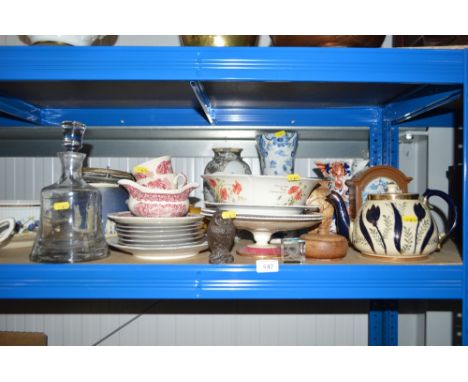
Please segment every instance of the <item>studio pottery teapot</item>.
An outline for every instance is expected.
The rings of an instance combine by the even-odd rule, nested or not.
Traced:
[[[353,246],[363,254],[388,258],[407,259],[424,257],[439,249],[446,237],[451,234],[455,227],[457,218],[457,209],[451,197],[442,191],[427,189],[422,198],[417,194],[403,193],[394,185],[388,185],[387,193],[379,194],[369,194],[367,200],[357,213],[354,223],[351,222],[344,202],[339,194],[332,191],[327,198],[334,206],[336,214],[336,221],[338,232],[344,236],[348,237]],[[441,197],[449,206],[447,232],[439,234],[437,226],[430,212],[428,199],[433,196]]]

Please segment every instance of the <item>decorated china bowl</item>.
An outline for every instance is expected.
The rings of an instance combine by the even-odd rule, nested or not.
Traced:
[[[298,176],[289,175],[279,176],[228,174],[216,174],[202,175],[216,203],[229,203],[243,205],[272,206],[297,206],[304,205],[311,192],[319,183],[320,178],[302,178]]]
[[[157,177],[160,175],[171,174],[173,173],[171,158],[168,154],[145,162],[137,165],[131,169],[132,175],[134,176],[138,183],[148,178]]]
[[[117,182],[129,192],[128,206],[130,211],[136,216],[149,217],[178,217],[187,215],[189,208],[189,194],[199,186],[195,183],[190,183],[178,189],[165,190],[146,187],[130,180],[122,179]]]

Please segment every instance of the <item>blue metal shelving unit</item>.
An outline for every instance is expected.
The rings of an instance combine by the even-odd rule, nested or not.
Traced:
[[[136,126],[199,126],[210,130],[220,126],[242,126],[296,128],[338,126],[344,128],[369,127],[369,148],[371,163],[398,166],[398,133],[401,126],[421,127],[434,126],[467,128],[468,98],[468,50],[359,49],[317,48],[63,47],[39,47],[0,47],[0,129],[24,130],[32,136],[43,126],[56,126],[64,119],[78,119],[95,129],[104,126],[120,126],[127,129]],[[98,264],[74,265],[0,264],[0,298],[10,299],[107,298],[227,299],[371,299],[369,344],[397,344],[397,299],[458,299],[463,301],[463,339],[467,344],[468,332],[467,288],[468,270],[464,265],[317,265],[300,267],[283,264],[277,274],[258,274],[253,265],[104,265]],[[464,186],[466,182],[468,134],[464,133]],[[468,189],[465,185],[462,200],[468,200]],[[468,220],[468,209],[464,208],[463,217]]]

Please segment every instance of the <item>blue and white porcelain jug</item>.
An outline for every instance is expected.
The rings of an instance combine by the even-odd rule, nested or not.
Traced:
[[[298,142],[298,132],[289,132],[281,131],[274,133],[267,133],[257,136],[257,143],[260,156],[261,171],[263,175],[286,175],[294,172],[294,163]]]

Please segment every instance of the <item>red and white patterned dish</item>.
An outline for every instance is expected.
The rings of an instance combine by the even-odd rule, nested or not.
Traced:
[[[132,175],[139,181],[147,178],[152,177],[163,174],[169,174],[173,173],[171,157],[167,155],[147,161],[132,168]]]
[[[124,187],[129,193],[128,205],[130,210],[134,215],[142,217],[181,217],[186,215],[189,209],[189,194],[199,186],[195,183],[191,183],[179,189],[173,190],[167,190],[148,188],[129,180],[123,179],[118,181],[118,184]]]

